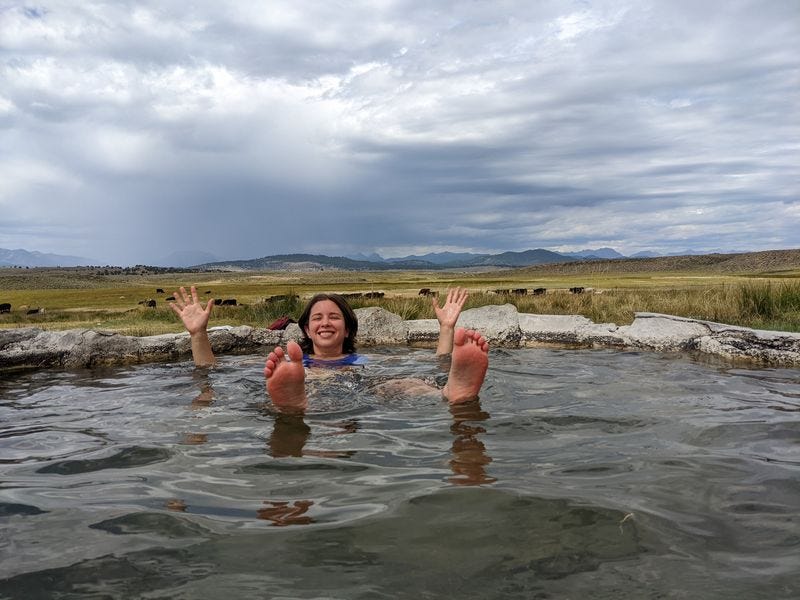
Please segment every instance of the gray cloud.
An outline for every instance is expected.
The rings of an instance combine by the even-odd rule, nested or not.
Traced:
[[[191,11],[178,2],[72,3],[48,0],[33,5],[5,4],[0,11],[0,246],[93,257],[107,262],[140,263],[184,249],[205,250],[226,258],[246,258],[281,252],[381,252],[392,255],[438,250],[503,251],[541,247],[564,250],[610,245],[621,251],[746,250],[800,246],[800,122],[799,5],[793,1],[627,2],[611,1],[463,3],[417,2],[325,4],[197,2]]]

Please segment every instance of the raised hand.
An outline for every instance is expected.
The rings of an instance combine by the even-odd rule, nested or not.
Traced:
[[[199,301],[195,285],[191,286],[189,294],[183,286],[174,293],[175,301],[169,303],[170,308],[179,316],[188,332],[194,334],[206,331],[213,304],[213,300],[209,300],[205,306]]]
[[[432,305],[440,325],[445,327],[454,328],[460,314],[463,306],[469,295],[467,290],[463,288],[457,287],[449,290],[444,305],[439,308],[438,298],[432,297]]]
[[[439,337],[436,351],[437,355],[442,355],[451,353],[453,349],[453,338],[456,323],[469,294],[465,288],[456,287],[448,291],[446,299],[441,308],[436,297],[432,298],[432,305],[440,326]]]

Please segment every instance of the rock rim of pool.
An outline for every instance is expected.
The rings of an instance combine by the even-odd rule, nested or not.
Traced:
[[[478,330],[488,339],[492,347],[519,348],[543,346],[564,347],[634,349],[664,352],[692,352],[734,359],[742,359],[768,365],[800,365],[800,334],[785,332],[757,330],[718,323],[654,313],[636,313],[633,324],[621,326],[611,323],[596,323],[582,316],[529,314],[518,312],[515,306],[507,304],[465,310],[459,320],[459,326]],[[78,329],[63,331],[47,331],[36,328],[0,329],[0,369],[64,367],[73,368],[186,359],[191,356],[189,333],[136,337],[105,330]],[[404,345],[434,348],[438,335],[438,323],[435,319],[407,320],[378,307],[356,309],[359,325],[357,341],[359,347]],[[246,326],[218,326],[208,330],[215,354],[267,353],[273,347],[301,337],[300,328],[292,323],[287,329],[277,331]]]

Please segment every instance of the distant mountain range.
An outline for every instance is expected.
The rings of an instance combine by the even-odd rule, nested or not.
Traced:
[[[539,248],[518,252],[507,252],[492,254],[440,252],[394,258],[384,258],[376,253],[333,257],[324,255],[304,254],[272,255],[254,259],[236,260],[220,260],[212,254],[200,251],[186,251],[176,252],[157,260],[149,266],[251,271],[260,270],[289,271],[351,270],[357,271],[378,270],[410,270],[514,268],[579,261],[611,260],[629,258],[650,258],[662,256],[680,256],[705,254],[692,251],[663,255],[652,252],[641,252],[627,257],[612,248],[606,247],[567,253],[561,253]],[[69,267],[89,265],[102,265],[100,261],[79,257],[44,253],[19,249],[9,250],[0,248],[0,267]]]
[[[95,264],[95,261],[81,257],[61,255],[21,249],[16,249],[12,250],[0,248],[0,266],[10,267],[14,266],[21,267],[70,267]]]
[[[255,259],[227,261],[218,261],[195,265],[196,268],[208,269],[252,271],[298,271],[343,270],[351,271],[464,269],[477,268],[514,268],[581,261],[611,260],[629,258],[611,248],[589,249],[567,254],[540,249],[494,254],[456,253],[445,252],[386,259],[377,254],[358,254],[346,257],[332,257],[324,255],[304,254],[273,255]],[[659,256],[649,252],[635,256],[648,257]]]
[[[0,248],[0,267],[71,267],[109,264],[100,260],[81,257],[16,249],[12,250]],[[182,268],[208,262],[219,261],[219,257],[205,251],[191,251],[187,250],[172,253],[148,263],[149,266],[170,267]]]

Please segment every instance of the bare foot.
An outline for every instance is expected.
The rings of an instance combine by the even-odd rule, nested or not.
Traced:
[[[302,361],[302,350],[296,342],[289,341],[285,352],[279,345],[268,356],[264,371],[266,379],[267,390],[275,406],[280,407],[305,408],[307,404],[305,389],[305,371]]]
[[[455,331],[451,365],[447,383],[442,393],[451,405],[476,399],[483,383],[488,366],[488,342],[476,331],[459,328]]]

